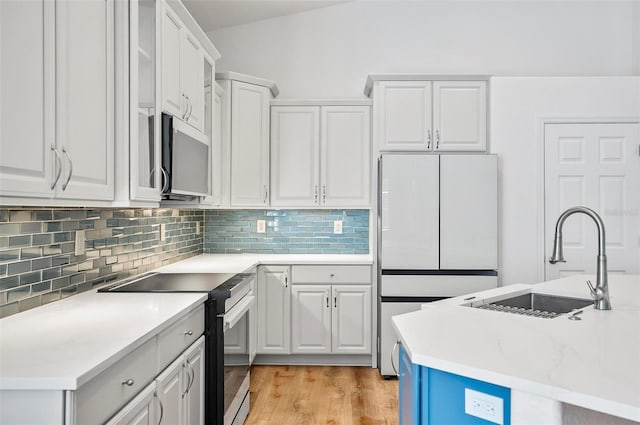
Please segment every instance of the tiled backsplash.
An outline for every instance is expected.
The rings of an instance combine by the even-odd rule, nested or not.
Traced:
[[[31,308],[90,289],[100,284],[136,274],[199,254],[203,252],[203,233],[196,234],[197,222],[204,230],[204,212],[196,210],[158,209],[0,209],[0,317]],[[85,254],[74,256],[76,230],[86,230]],[[165,224],[165,241],[160,240],[160,224]]]
[[[210,210],[205,213],[205,253],[255,253],[292,254],[369,254],[369,210],[242,210],[236,211]],[[257,220],[266,220],[266,233],[257,233]],[[342,234],[334,234],[334,220],[342,220]]]

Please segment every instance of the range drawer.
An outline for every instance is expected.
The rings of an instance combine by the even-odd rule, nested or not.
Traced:
[[[196,341],[204,332],[205,323],[204,314],[204,304],[200,306],[182,318],[158,335],[158,371],[161,371],[188,347]]]
[[[320,283],[339,284],[343,283],[354,284],[371,284],[371,266],[367,265],[323,265],[295,266],[292,266],[292,283]]]
[[[114,414],[149,383],[156,377],[156,339],[152,338],[145,343],[78,389],[75,396],[76,416],[75,424],[92,424],[103,423]]]

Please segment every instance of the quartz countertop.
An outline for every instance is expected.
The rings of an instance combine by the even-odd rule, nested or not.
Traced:
[[[392,317],[393,326],[413,363],[499,385],[539,396],[640,422],[640,276],[610,274],[609,281],[612,311],[597,311],[590,306],[582,309],[581,320],[568,320],[568,315],[546,319],[472,308],[464,305],[471,296],[476,296],[475,301],[515,292],[538,292],[589,299],[590,295],[585,280],[595,281],[594,276],[574,276],[534,285],[517,284],[423,305],[423,310]]]
[[[0,390],[75,390],[95,376],[137,348],[155,334],[204,302],[206,293],[99,293],[94,290],[0,319]],[[155,271],[166,273],[239,273],[261,264],[373,264],[372,255],[310,255],[204,254],[160,268]]]

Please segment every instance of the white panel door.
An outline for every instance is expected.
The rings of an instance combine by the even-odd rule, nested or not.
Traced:
[[[185,373],[190,373],[191,379],[184,398],[184,423],[191,425],[204,425],[204,410],[205,402],[204,397],[205,373],[205,351],[204,336],[203,336],[185,351],[184,355],[186,367]]]
[[[431,81],[388,81],[379,83],[374,92],[376,109],[375,113],[378,121],[377,135],[379,139],[378,146],[380,151],[399,150],[432,150],[432,136],[431,132],[432,116]]]
[[[258,341],[257,354],[290,354],[291,301],[290,299],[291,289],[288,266],[261,266],[258,270],[258,327],[257,334]]]
[[[566,263],[549,264],[547,260],[551,255],[557,217],[566,209],[573,206],[586,206],[597,212],[604,221],[606,233],[606,250],[609,272],[640,274],[640,124],[589,124],[545,124],[545,250],[546,280],[577,273],[595,273],[598,247],[596,226],[590,218],[582,214],[577,214],[568,218],[563,228],[564,255]]]
[[[269,199],[268,193],[269,171],[269,106],[270,92],[268,88],[236,81],[232,81],[231,106],[232,110],[231,115],[231,206],[267,206]]]
[[[271,114],[271,206],[310,206],[317,205],[319,200],[319,184],[320,108],[315,106],[272,106]]]
[[[440,155],[440,268],[445,270],[464,269],[493,270],[497,268],[497,155]]]
[[[353,206],[367,207],[369,203],[370,182],[370,108],[366,106],[329,106],[321,108],[321,180],[322,184],[321,193],[321,205],[342,207]]]
[[[487,121],[487,106],[486,81],[434,81],[433,86],[433,115],[434,149],[441,151],[486,151]]]
[[[388,154],[382,156],[382,176],[380,189],[381,227],[381,268],[386,269],[439,269],[439,157],[435,155],[419,154]]]
[[[330,300],[331,294],[331,285],[293,285],[291,292],[292,314],[291,335],[292,347],[291,352],[298,354],[322,354],[331,352],[331,314],[332,309]]]
[[[183,356],[181,356],[168,366],[156,379],[156,393],[162,405],[163,422],[167,424],[178,424],[183,423],[184,413],[183,396],[186,392],[187,386],[186,373],[183,373],[184,364],[183,363]]]
[[[87,0],[83,1],[56,1],[56,138],[64,163],[61,181],[58,186],[57,197],[75,199],[114,200],[114,25],[113,0]]]
[[[371,287],[360,285],[334,285],[332,289],[333,310],[332,315],[332,352],[339,354],[367,354],[371,352]]]
[[[187,105],[187,110],[186,121],[195,128],[203,132],[204,130],[204,54],[196,38],[185,29],[182,29],[180,60],[180,85],[183,91]]]
[[[163,2],[161,58],[162,68],[162,88],[163,110],[173,115],[183,117],[186,102],[183,96],[183,92],[181,86],[181,57],[182,33],[183,25],[180,20],[167,5]]]
[[[0,196],[52,197],[54,193],[52,186],[57,171],[62,169],[55,167],[54,111],[54,66],[55,39],[54,24],[55,18],[54,3],[42,0],[38,1],[7,0],[0,2]]]

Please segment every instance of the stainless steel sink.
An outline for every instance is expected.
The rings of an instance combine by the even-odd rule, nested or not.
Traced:
[[[590,299],[582,299],[544,294],[534,293],[526,293],[520,295],[498,300],[487,300],[487,302],[479,305],[475,304],[470,305],[474,307],[489,310],[506,312],[511,313],[544,318],[553,318],[594,304],[594,301]]]

